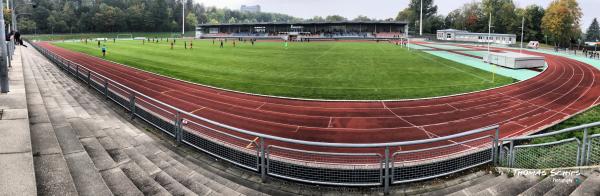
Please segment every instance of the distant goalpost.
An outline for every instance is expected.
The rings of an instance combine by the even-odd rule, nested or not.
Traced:
[[[133,34],[118,34],[117,37],[117,39],[122,40],[133,40]]]
[[[171,38],[179,39],[184,37],[179,33],[172,33],[171,36]]]

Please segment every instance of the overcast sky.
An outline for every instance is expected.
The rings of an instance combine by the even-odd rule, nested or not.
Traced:
[[[373,18],[382,19],[395,17],[399,11],[407,7],[409,0],[313,0],[194,0],[207,5],[221,7],[226,7],[232,9],[239,9],[241,5],[260,5],[263,12],[273,12],[282,13],[303,18],[311,18],[314,16],[324,16],[336,14],[352,19],[359,15],[364,15]],[[584,15],[582,19],[582,29],[585,31],[594,17],[599,17],[600,15],[597,11],[600,7],[600,0],[578,0],[579,4],[582,9]],[[481,0],[433,0],[438,7],[438,13],[445,15],[451,11],[460,7],[465,3]],[[532,4],[536,4],[547,7],[551,0],[515,0],[517,6],[522,7]]]

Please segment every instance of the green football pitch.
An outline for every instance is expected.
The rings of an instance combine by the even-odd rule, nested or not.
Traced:
[[[223,48],[219,47],[220,43],[209,40],[193,40],[193,49],[188,49],[191,40],[187,40],[188,50],[184,49],[184,40],[177,40],[174,49],[170,49],[170,44],[164,40],[158,43],[142,43],[142,41],[126,41],[118,40],[114,44],[112,40],[105,43],[108,51],[107,59],[152,72],[193,82],[233,90],[258,94],[300,98],[362,100],[405,99],[441,96],[469,92],[510,84],[512,79],[496,75],[492,82],[492,73],[484,71],[415,50],[409,50],[386,42],[374,43],[344,42],[292,42],[286,48],[282,42],[258,42],[253,46],[248,42],[237,42],[234,48],[232,39],[225,43]],[[78,42],[56,42],[54,45],[100,57],[102,52],[95,42],[84,43]]]

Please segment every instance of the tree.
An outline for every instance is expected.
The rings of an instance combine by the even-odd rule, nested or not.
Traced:
[[[187,14],[186,19],[186,23],[185,27],[189,30],[195,30],[196,26],[198,23],[197,16],[192,12],[191,12]]]
[[[360,15],[358,16],[354,19],[352,21],[364,22],[371,21],[373,20],[369,18],[369,17],[361,15]]]
[[[444,16],[440,15],[436,15],[429,18],[429,23],[428,27],[430,28],[425,32],[435,32],[438,30],[443,29],[447,29],[447,27],[445,23],[445,19]]]
[[[19,29],[20,32],[27,33],[32,33],[36,32],[37,26],[37,25],[33,20],[27,19],[22,19],[18,21]]]
[[[237,21],[235,17],[230,17],[227,23],[234,24],[232,23],[237,23]]]
[[[312,22],[324,22],[325,20],[323,17],[319,16],[315,16],[312,18],[307,20],[309,21]]]
[[[120,20],[122,15],[122,11],[118,8],[113,7],[106,4],[101,4],[98,11],[95,15],[94,20],[97,25],[97,29],[95,30],[102,32],[109,32],[116,31],[118,30],[119,20]]]
[[[597,18],[594,18],[591,24],[587,30],[585,40],[588,41],[595,42],[599,40],[600,40],[600,28],[598,23]]]
[[[461,12],[463,11],[461,9],[458,9],[451,11],[446,17],[444,21],[444,22],[447,27],[447,28],[460,29],[465,29],[464,22],[465,21],[463,16]]]
[[[513,33],[520,32],[521,18],[517,19],[516,11],[516,7],[513,0],[483,0],[482,3],[484,13],[487,17],[485,18],[489,20],[490,12],[492,15],[492,20],[493,30],[497,33]]]
[[[142,31],[146,28],[144,23],[145,21],[144,4],[133,4],[125,11],[128,13],[127,22],[130,30],[135,31]]]
[[[331,22],[336,22],[347,21],[348,19],[339,15],[329,15],[331,16],[327,16],[325,19],[326,21]]]
[[[414,31],[418,31],[419,25],[416,21],[420,20],[421,6],[421,0],[410,0],[408,8],[401,11],[396,18],[398,20],[405,20],[409,22],[409,29]],[[437,14],[437,5],[434,5],[434,0],[423,0],[423,29],[425,33],[433,33],[431,28],[430,19]]]
[[[217,19],[213,18],[211,20],[210,18],[209,24],[219,24],[219,21]]]
[[[482,3],[476,2],[472,2],[474,3],[469,3],[464,5],[463,8],[464,25],[464,29],[473,32],[487,32],[489,31],[488,27],[489,15],[484,12],[484,9]]]
[[[525,36],[524,40],[529,41],[540,41],[544,39],[544,35],[541,26],[543,16],[544,18],[545,11],[542,6],[536,5],[531,5],[525,8]]]
[[[399,12],[396,18],[397,21],[409,21],[414,14],[410,8],[406,8]]]
[[[542,27],[545,34],[550,35],[554,42],[555,46],[559,47],[571,42],[575,37],[579,36],[581,31],[579,27],[580,20],[582,15],[581,9],[580,9],[576,0],[553,0],[549,6],[546,10],[544,17],[542,19]]]

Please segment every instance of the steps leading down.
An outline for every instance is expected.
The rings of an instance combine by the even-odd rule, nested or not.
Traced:
[[[41,130],[32,134],[32,138],[36,138],[34,146],[39,146],[41,158],[52,159],[52,165],[41,161],[35,166],[36,174],[40,173],[42,177],[38,179],[39,195],[213,195],[264,195],[259,192],[237,184],[226,179],[197,168],[192,169],[179,161],[186,160],[166,148],[111,109],[107,102],[96,95],[85,86],[71,78],[33,49],[23,49],[28,57],[25,61],[28,80],[32,81],[28,87],[36,97],[31,99],[31,104],[36,106],[35,115]],[[52,168],[53,172],[47,173],[48,168]]]

